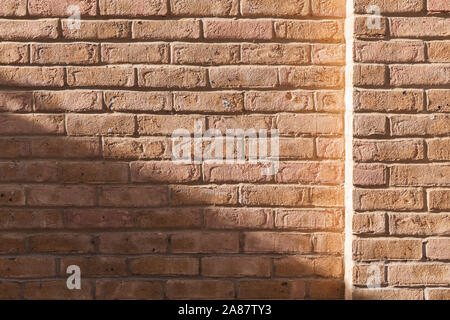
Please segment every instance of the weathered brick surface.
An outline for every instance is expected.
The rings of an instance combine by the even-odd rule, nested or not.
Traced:
[[[450,173],[448,163],[450,159],[449,124],[448,114],[450,97],[448,88],[450,77],[448,68],[449,56],[450,22],[448,1],[434,0],[355,0],[355,11],[358,15],[355,22],[353,59],[356,65],[354,76],[354,99],[353,158],[355,162],[353,174],[354,191],[353,196],[353,259],[355,263],[353,274],[353,299],[410,299],[414,300],[433,299],[448,300],[449,274],[449,249]],[[380,11],[381,16],[373,18],[374,11],[368,13],[369,6]]]

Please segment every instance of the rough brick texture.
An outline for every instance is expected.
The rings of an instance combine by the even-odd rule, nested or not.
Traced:
[[[355,163],[354,169],[353,218],[353,251],[354,267],[353,274],[353,299],[449,299],[448,290],[450,283],[449,265],[450,251],[450,178],[449,107],[450,99],[449,44],[450,36],[449,1],[445,0],[354,0],[356,12],[354,54],[355,69],[354,78],[354,141],[353,156]],[[379,23],[365,11],[371,4],[380,7]]]
[[[345,1],[319,0],[1,0],[0,12],[0,299],[177,299],[181,298],[266,299],[344,299],[343,264],[344,139],[343,135],[345,43],[344,36]],[[175,163],[171,161],[172,143],[170,137],[175,129],[185,129],[192,134],[196,120],[204,130],[215,129],[223,133],[228,129],[280,130],[280,167],[276,175],[262,175],[262,164]],[[77,264],[81,269],[82,289],[71,291],[66,288],[66,267]],[[424,45],[412,40],[408,56],[423,58],[418,52]],[[71,6],[78,6],[82,19],[77,27],[70,15],[77,13]],[[435,58],[446,48],[434,44]]]

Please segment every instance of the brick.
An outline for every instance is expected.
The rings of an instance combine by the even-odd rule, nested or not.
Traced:
[[[423,0],[358,0],[355,4],[355,12],[360,13],[367,13],[367,8],[371,5],[378,6],[382,13],[405,13],[420,12],[424,9]]]
[[[428,42],[427,45],[428,61],[435,63],[444,62],[442,63],[450,62],[450,58],[448,55],[448,53],[450,49],[450,41],[431,41],[433,42]],[[449,10],[450,12],[450,8],[449,6]]]
[[[387,173],[388,171],[385,166],[381,165],[367,164],[358,164],[354,166],[353,175],[353,184],[359,186],[385,186],[387,182]]]
[[[309,15],[310,9],[309,1],[303,0],[288,0],[280,2],[276,2],[269,0],[243,0],[241,4],[241,11],[243,16],[254,16],[259,17],[263,16],[276,17],[305,16]]]
[[[380,65],[356,64],[354,67],[353,79],[354,85],[359,86],[381,86],[385,85],[386,80],[387,70],[386,66]],[[391,82],[392,85],[392,79]]]
[[[333,300],[344,299],[344,293],[345,289],[343,280],[337,281],[319,280],[317,281],[311,281],[309,285],[309,293],[310,299],[319,300]]]
[[[171,249],[173,253],[237,253],[239,250],[239,241],[237,233],[199,232],[191,232],[187,233],[176,233],[171,236]]]
[[[31,92],[10,92],[2,91],[0,94],[0,112],[31,112],[33,108],[33,98]]]
[[[183,129],[193,133],[197,123],[201,123],[201,128],[205,128],[205,117],[192,115],[186,116],[177,115],[179,116],[167,115],[153,115],[155,116],[147,115],[137,116],[138,131],[139,135],[164,135],[171,136],[176,130]]]
[[[98,249],[101,254],[140,254],[163,253],[167,252],[167,236],[161,233],[145,233],[141,232],[125,233],[122,232],[118,234],[114,233],[100,234],[98,238]]]
[[[0,138],[0,154],[2,158],[10,159],[14,159],[24,157],[29,157],[31,154],[31,140],[24,138],[11,138]]]
[[[391,260],[420,260],[422,257],[422,240],[398,239],[359,239],[353,242],[353,259],[357,261]]]
[[[12,115],[3,115],[0,119],[0,135],[59,135],[64,134],[64,115],[24,115],[14,114]]]
[[[293,186],[271,185],[245,185],[241,187],[241,204],[248,206],[285,206],[289,207],[306,206],[309,202],[309,191],[306,187]]]
[[[217,164],[205,163],[203,166],[203,174],[205,182],[214,183],[238,183],[242,182],[255,183],[260,183],[269,182],[273,181],[273,176],[268,175],[264,175],[264,170],[267,166],[260,164]]]
[[[260,300],[273,299],[287,299],[291,300],[296,299],[305,299],[305,282],[301,280],[246,280],[238,282],[238,299],[256,299]]]
[[[3,254],[20,254],[25,252],[25,237],[21,235],[11,234],[3,234],[1,235],[0,236],[0,253]]]
[[[344,91],[317,91],[315,94],[315,98],[316,110],[320,112],[338,112],[342,113],[345,109],[344,95]]]
[[[307,234],[271,232],[247,232],[243,234],[244,244],[243,250],[247,253],[308,253],[312,252],[311,240],[311,236]]]
[[[313,159],[313,152],[314,144],[312,138],[279,138],[279,156],[281,159],[292,160],[296,160]]]
[[[347,3],[343,0],[337,0],[333,1],[325,0],[312,0],[312,4],[311,4],[313,16],[330,17],[335,17],[344,18],[346,15],[345,4]]]
[[[391,167],[390,180],[390,185],[395,186],[450,186],[450,182],[447,178],[450,173],[450,168],[448,165],[430,164],[424,165],[398,165]]]
[[[312,63],[318,65],[345,65],[346,50],[345,45],[341,44],[313,44],[311,49],[312,59]]]
[[[345,141],[341,138],[334,138],[318,137],[316,140],[317,155],[319,158],[338,159],[344,159],[344,145]]]
[[[269,229],[273,228],[274,220],[272,210],[268,209],[236,208],[209,208],[204,211],[205,217],[205,226],[209,229],[261,229]]]
[[[319,185],[323,184],[330,185],[336,185],[344,182],[344,164],[332,162],[328,163],[312,163],[281,163],[279,170],[276,176],[276,181],[279,183],[299,183],[303,185],[311,184],[312,185]]]
[[[123,39],[131,37],[131,24],[129,21],[121,20],[110,20],[106,21],[96,20],[80,20],[79,24],[80,24],[79,28],[72,27],[72,20],[61,19],[62,31],[62,37],[66,39],[89,40],[102,40]]]
[[[427,65],[390,65],[390,82],[391,86],[429,86],[433,85],[437,86],[442,85],[448,85],[450,82],[450,68],[448,65],[431,64]]]
[[[182,44],[172,44],[172,60],[174,64],[201,65],[218,65],[237,64],[240,60],[240,45],[220,44],[210,44],[184,43]]]
[[[139,43],[102,43],[101,51],[102,61],[111,64],[126,64],[130,63],[141,64],[156,64],[169,63],[169,45],[162,43],[145,43],[147,44]]]
[[[337,21],[330,20],[326,21],[283,21],[275,22],[275,35],[276,39],[294,40],[298,41],[327,42],[333,42],[340,43],[344,41],[344,25],[342,21]]]
[[[155,88],[181,88],[186,89],[203,88],[207,86],[206,70],[198,67],[188,67],[168,66],[160,67],[154,66],[156,67],[138,67],[138,84],[140,87]]]
[[[141,257],[130,260],[130,267],[132,275],[162,275],[166,276],[175,275],[183,275],[190,276],[199,274],[199,262],[197,258],[183,257],[168,257],[166,256],[162,257],[157,256],[153,257]]]
[[[38,210],[34,209],[4,209],[0,211],[0,229],[3,230],[32,229],[58,229],[63,227],[62,215],[59,210],[54,210],[42,209]]]
[[[105,67],[67,67],[67,82],[68,86],[73,87],[131,87],[135,85],[134,73],[134,69],[128,67],[109,66]]]
[[[117,280],[100,280],[96,282],[96,299],[105,300],[132,300],[130,299],[148,300],[163,299],[163,284],[158,281],[145,281],[141,280],[139,281]]]
[[[170,187],[171,197],[170,202],[172,206],[189,205],[228,205],[237,204],[238,200],[238,190],[236,186],[191,186],[175,185]]]
[[[432,239],[428,239],[426,246],[426,254],[427,258],[434,260],[450,260],[450,253],[448,249],[450,244],[450,238],[434,238]]]
[[[29,250],[33,253],[69,253],[73,254],[78,253],[95,253],[94,242],[92,236],[83,234],[41,234],[29,237]]]
[[[316,187],[311,189],[311,205],[319,207],[344,207],[344,190],[341,186],[339,187]]]
[[[128,182],[128,163],[106,162],[91,162],[65,162],[61,163],[61,181],[65,183],[124,183]]]
[[[66,276],[66,271],[68,266],[73,265],[79,266],[82,271],[82,277],[100,277],[104,278],[117,277],[122,277],[127,275],[127,270],[126,259],[121,257],[110,257],[102,256],[100,257],[72,257],[62,258],[60,262],[60,266],[59,270],[61,275]]]
[[[242,94],[237,92],[189,92],[178,92],[174,93],[174,110],[178,112],[208,113],[234,113],[242,111],[244,107],[244,99]]]
[[[247,88],[274,88],[278,86],[278,74],[276,69],[267,67],[241,66],[239,67],[219,67],[210,69],[210,80],[212,88],[225,88],[223,89],[232,88],[236,89]]]
[[[156,20],[150,21],[146,20],[138,21],[133,21],[133,39],[148,40],[177,40],[200,39],[200,20],[166,20]]]
[[[450,139],[446,138],[441,138],[443,139],[433,139],[427,140],[428,158],[430,160],[449,160],[450,158]]]
[[[37,158],[48,158],[79,159],[87,159],[98,158],[100,154],[100,144],[98,138],[86,137],[43,137],[43,138],[30,139],[31,154]]]
[[[386,268],[384,264],[380,263],[380,264],[375,263],[365,264],[361,264],[359,263],[354,265],[352,273],[353,277],[353,285],[370,286],[382,286],[386,284],[385,280],[386,278]],[[355,287],[354,293],[358,293],[357,289]],[[376,288],[371,288],[374,293]]]
[[[66,121],[67,131],[68,135],[80,136],[111,135],[132,135],[136,132],[135,125],[135,118],[133,115],[113,114],[105,115],[107,114],[90,115],[71,114],[67,116]]]
[[[435,211],[447,211],[450,207],[450,190],[429,190],[429,209]]]
[[[273,38],[272,22],[268,20],[248,20],[244,19],[238,20],[218,20],[210,19],[203,21],[203,31],[205,39],[218,40],[233,40],[237,41],[250,40],[269,40]]]
[[[200,166],[194,165],[189,165],[175,164],[172,162],[156,162],[134,162],[130,163],[131,177],[131,182],[141,182],[164,183],[186,183],[199,181],[201,177]]]
[[[95,205],[96,201],[96,191],[94,187],[84,186],[31,186],[28,191],[27,204],[31,206],[74,206],[78,207],[91,206]]]
[[[327,277],[333,277],[338,278],[343,276],[343,261],[341,257],[329,257],[309,258],[298,256],[289,256],[280,258],[274,259],[274,272],[276,276],[288,277],[309,276],[313,276],[315,275]]]
[[[427,91],[427,99],[428,97],[427,106],[427,110],[431,112],[450,112],[450,91],[448,90],[431,90]]]
[[[130,228],[133,224],[131,212],[126,210],[112,209],[70,209],[65,211],[66,221],[66,227],[70,229],[107,229]]]
[[[170,159],[170,141],[166,138],[103,138],[103,157],[106,159],[126,160],[157,159]]]
[[[208,300],[217,299],[229,299],[234,298],[234,284],[232,281],[222,280],[169,280],[167,283],[167,289],[166,293],[169,299],[204,299]]]
[[[354,94],[354,106],[356,111],[377,112],[419,112],[423,110],[424,95],[422,90],[417,90],[409,89],[407,90],[391,89],[389,90],[356,90]]]
[[[25,16],[27,11],[27,0],[4,0],[1,8],[0,9],[0,16],[3,17]]]
[[[15,282],[3,281],[1,282],[0,283],[0,298],[3,300],[19,300],[21,297],[21,286],[19,282]]]
[[[91,282],[81,280],[81,290],[69,290],[67,287],[66,281],[40,281],[26,282],[24,285],[24,298],[28,300],[89,300],[93,299],[93,287]]]
[[[342,210],[336,209],[278,209],[276,214],[275,225],[277,229],[300,231],[309,231],[313,230],[322,231],[342,231],[344,227],[344,216]]]
[[[8,41],[21,41],[52,40],[59,38],[59,32],[58,19],[51,19],[29,20],[3,20],[3,18],[0,22],[0,39]]]
[[[423,289],[415,289],[401,288],[403,289],[389,288],[363,289],[357,288],[353,293],[353,298],[359,300],[423,300]]]
[[[343,119],[341,115],[335,115],[307,114],[303,115],[280,115],[278,118],[278,128],[281,135],[298,136],[307,134],[314,135],[323,135],[342,134],[344,129]]]
[[[429,2],[428,0],[427,7],[428,11],[438,12],[441,11],[450,11],[450,5],[448,2],[441,0],[430,0]]]
[[[450,290],[445,288],[429,288],[425,289],[425,294],[426,300],[449,300],[450,298]]]
[[[354,119],[353,128],[354,132],[353,133],[355,137],[364,137],[383,136],[388,133],[388,118],[383,115],[377,115],[367,114],[365,115],[355,115]]]
[[[2,66],[0,69],[0,85],[4,86],[21,87],[62,87],[64,84],[64,69],[57,67],[16,67]]]
[[[444,235],[450,235],[450,214],[441,213],[443,214],[435,213],[431,214],[427,213],[389,213],[389,230],[390,234],[402,236],[407,235],[413,236]]]
[[[443,17],[396,17],[394,18],[390,18],[390,32],[392,37],[403,38],[419,38],[440,37],[444,37],[449,35],[450,29],[450,21],[449,21]]]
[[[214,0],[210,1],[198,0],[170,0],[171,14],[177,16],[211,16],[218,17],[237,16],[239,11],[239,5],[238,0]]]
[[[359,16],[355,17],[354,30],[354,34],[356,38],[361,39],[386,39],[388,32],[388,19],[383,17]]]
[[[382,63],[421,62],[425,62],[425,44],[421,41],[389,41],[367,42],[358,42],[355,43],[354,52],[354,56],[355,62],[376,63]]]
[[[57,1],[49,0],[28,0],[28,11],[31,16],[46,17],[66,17],[75,13],[68,8],[71,6],[76,6],[79,10],[81,16],[95,16],[97,13],[97,6],[95,0],[61,0]]]
[[[2,274],[2,278],[43,278],[48,277],[55,276],[55,263],[54,259],[50,258],[42,257],[23,257],[5,258],[1,257],[0,260],[0,273]]]
[[[172,111],[172,101],[171,94],[167,92],[147,92],[125,91],[107,91],[104,95],[106,104],[111,111],[126,112],[147,112]]]
[[[337,233],[317,233],[312,236],[313,253],[330,254],[337,254],[344,255],[344,235]]]
[[[218,129],[223,135],[227,134],[227,131],[231,131],[236,130],[234,138],[233,136],[233,132],[228,132],[228,140],[238,137],[242,138],[244,135],[255,138],[254,133],[257,132],[257,133],[261,130],[265,130],[269,133],[274,125],[274,120],[271,116],[247,115],[241,115],[237,116],[211,116],[207,118],[208,124],[209,129]],[[239,130],[244,130],[244,133],[240,133]]]
[[[0,164],[0,181],[11,182],[57,182],[59,179],[58,162],[48,161],[39,162],[35,161],[27,162],[22,161],[18,162],[5,162],[1,161]]]
[[[28,63],[29,59],[28,47],[26,44],[12,43],[0,43],[0,63],[9,65],[14,64],[23,64]]]
[[[248,64],[263,64],[274,65],[293,64],[295,65],[308,64],[310,60],[310,48],[308,45],[294,44],[242,44],[242,62]]]
[[[393,264],[388,267],[388,282],[392,285],[398,286],[421,285],[419,286],[428,285],[447,285],[450,274],[450,266],[447,264],[437,264],[424,263],[420,264]],[[414,278],[410,276],[414,274]]]
[[[289,91],[283,92],[273,91],[267,92],[249,91],[245,93],[245,110],[256,112],[293,112],[312,111],[314,108],[314,102],[313,93],[308,91]]]
[[[271,271],[271,262],[270,258],[252,257],[206,257],[201,260],[202,275],[208,277],[263,277],[265,278],[270,277]]]
[[[94,91],[70,90],[72,91],[36,91],[33,93],[34,99],[35,110],[39,112],[86,112],[101,111],[103,107],[102,102],[102,92]]]
[[[151,187],[139,186],[128,186],[118,187],[112,186],[110,187],[102,187],[100,191],[99,202],[101,206],[112,207],[155,207],[167,205],[168,197],[168,191],[166,186],[155,186]]]
[[[375,141],[363,140],[358,140],[354,142],[353,149],[353,157],[355,161],[362,162],[369,162],[373,161],[378,162],[388,162],[411,161],[424,159],[424,145],[422,140],[407,139],[409,140],[379,140]]]
[[[132,17],[147,16],[164,16],[168,13],[167,2],[163,0],[139,0],[131,2],[124,0],[99,0],[100,14],[104,16],[128,16]]]
[[[418,189],[395,189],[391,190],[375,189],[370,190],[356,189],[354,192],[354,199],[353,201],[354,209],[359,211],[364,210],[368,211],[379,210],[405,211],[416,210],[420,210],[424,208],[424,198],[422,190]]]
[[[344,84],[344,70],[342,67],[326,66],[306,66],[302,67],[280,67],[280,85],[295,88],[324,88],[322,89],[341,88]]]
[[[171,208],[169,209],[151,209],[139,210],[135,213],[136,225],[138,228],[151,229],[189,229],[200,228],[203,224],[203,213],[201,209],[191,208]]]

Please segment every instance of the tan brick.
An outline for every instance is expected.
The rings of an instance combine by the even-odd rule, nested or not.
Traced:
[[[167,205],[168,199],[168,188],[165,186],[154,186],[150,187],[142,186],[105,186],[101,188],[99,196],[99,205],[107,207],[157,207]]]
[[[275,91],[265,92],[249,91],[245,93],[245,109],[249,111],[256,112],[291,112],[312,111],[314,108],[314,104],[313,93],[309,91],[298,91],[276,92]]]
[[[450,300],[450,289],[442,288],[428,288],[426,289],[425,290],[425,294],[426,300]]]
[[[170,149],[170,140],[167,138],[157,138],[103,138],[103,157],[107,159],[136,160],[139,159],[170,159],[171,152]]]
[[[2,91],[0,94],[0,112],[28,112],[32,111],[33,107],[33,97],[31,92],[22,92],[18,91],[10,92]]]
[[[450,166],[447,165],[431,164],[420,165],[398,165],[391,167],[390,180],[390,185],[395,186],[450,186],[450,180],[447,178],[450,174]]]
[[[58,163],[53,161],[20,161],[16,162],[8,161],[2,161],[0,164],[0,181],[11,182],[57,182],[59,178]]]
[[[316,280],[310,282],[309,287],[309,293],[310,299],[319,300],[333,300],[344,299],[345,293],[345,289],[344,282],[341,280],[336,281],[324,280]]]
[[[318,65],[345,65],[345,60],[346,52],[345,45],[341,44],[313,44],[311,49],[312,59],[312,63]]]
[[[403,13],[420,12],[424,9],[423,0],[359,0],[355,2],[355,12],[360,13],[367,13],[367,8],[371,5],[378,6],[382,13]]]
[[[171,206],[190,205],[228,205],[237,204],[238,200],[238,188],[235,186],[186,186],[179,185],[175,186],[170,186],[171,198]]]
[[[355,62],[376,63],[380,63],[421,62],[425,62],[425,44],[421,41],[389,41],[367,42],[358,42],[355,43],[354,52],[354,56]]]
[[[354,197],[353,204],[355,210],[384,210],[401,211],[420,210],[424,208],[424,196],[422,190],[418,189],[395,189],[391,190],[375,189],[366,190],[364,189],[358,189],[354,190]]]
[[[437,63],[441,62],[445,63],[446,62],[450,62],[450,58],[448,54],[450,50],[450,41],[433,41],[427,43],[428,60],[431,62],[437,62]]]
[[[354,30],[354,34],[356,38],[361,39],[383,39],[387,37],[388,29],[388,19],[383,17],[376,17],[379,19],[374,21],[374,17],[366,16],[359,16],[355,17]],[[378,22],[380,27],[374,27]]]
[[[98,135],[133,135],[135,132],[135,119],[133,115],[122,115],[118,114],[102,115],[91,115],[69,114],[66,119],[68,135],[82,136],[85,135],[93,136]]]
[[[208,117],[208,129],[216,129],[221,130],[222,134],[226,134],[228,130],[237,130],[235,131],[243,130],[247,132],[242,133],[236,132],[236,137],[241,137],[241,138],[245,135],[251,138],[255,138],[254,133],[260,130],[266,130],[269,132],[274,126],[274,121],[273,117],[269,116],[257,115],[240,115],[236,116],[212,116]],[[232,135],[229,131],[228,135],[229,141]],[[253,132],[253,136],[251,135]]]
[[[154,161],[150,162],[134,162],[130,163],[131,177],[132,182],[173,183],[186,183],[199,181],[201,177],[200,166],[196,165],[182,164],[175,164],[172,162],[157,162]]]
[[[27,41],[46,40],[57,39],[59,31],[58,19],[51,19],[29,20],[10,20],[2,19],[0,22],[0,39],[8,41],[20,41],[22,40]]]
[[[354,94],[354,106],[356,111],[379,112],[418,112],[423,110],[424,95],[422,90],[413,90],[411,89],[407,90],[391,89],[389,90],[356,90]]]
[[[341,88],[344,84],[344,70],[342,67],[326,66],[306,66],[302,67],[280,67],[280,85],[295,88],[324,88],[322,89],[331,88]]]
[[[450,238],[432,238],[434,239],[429,239],[427,240],[426,249],[426,254],[427,258],[434,260],[450,260],[450,252],[448,249],[450,246]]]
[[[82,207],[95,205],[96,201],[96,192],[95,187],[87,186],[36,186],[32,185],[28,190],[27,204],[31,206],[72,206]]]
[[[302,280],[246,280],[244,281],[239,281],[238,284],[239,291],[238,296],[239,299],[256,299],[260,300],[273,299],[286,299],[290,300],[297,299],[305,299],[305,282]]]
[[[275,225],[277,229],[301,231],[317,230],[320,231],[342,231],[344,227],[344,216],[342,210],[338,209],[278,209],[276,214]]]
[[[393,86],[419,86],[446,85],[450,84],[450,66],[446,65],[432,64],[428,64],[424,65],[390,65],[390,84]],[[449,28],[450,30],[450,23]]]
[[[206,69],[198,67],[160,66],[162,67],[157,66],[153,67],[138,67],[138,83],[140,87],[161,88],[181,88],[186,89],[203,88],[207,86]]]
[[[109,66],[104,67],[67,67],[67,84],[71,87],[108,87],[112,86],[123,87],[130,87],[134,86],[134,69],[129,67]]]
[[[0,17],[4,17],[25,16],[27,11],[27,0],[4,0],[0,9]]]
[[[72,27],[72,20],[61,20],[63,38],[68,39],[97,40],[120,39],[131,38],[131,24],[129,21],[121,20],[110,20],[106,21],[96,20],[80,20],[80,27],[76,28]]]
[[[443,139],[433,139],[427,140],[428,158],[430,160],[449,160],[450,158],[450,139],[446,138],[441,138]]]
[[[380,286],[385,285],[386,271],[386,266],[382,263],[378,264],[376,263],[366,264],[362,264],[358,263],[353,266],[352,276],[353,276],[353,285],[370,286]],[[355,288],[353,291],[355,293],[358,289]],[[370,289],[375,289],[374,287]]]
[[[405,38],[417,38],[440,37],[444,37],[449,35],[450,31],[450,21],[443,17],[397,17],[393,18],[390,18],[390,32],[392,37]]]
[[[315,96],[316,110],[320,112],[338,112],[343,113],[345,109],[344,94],[344,90],[338,91],[321,91],[323,90],[315,92]]]
[[[386,80],[387,70],[386,66],[380,65],[356,64],[354,67],[353,81],[355,86],[381,86],[385,85]]]
[[[238,41],[249,40],[269,40],[273,38],[272,22],[268,20],[248,20],[244,19],[240,20],[216,20],[212,19],[203,21],[203,31],[205,39],[220,40],[234,40]]]
[[[289,256],[280,258],[274,259],[274,272],[276,276],[290,277],[307,276],[312,276],[317,275],[325,277],[333,277],[338,278],[343,276],[343,262],[341,257],[330,257],[308,258],[297,256]]]
[[[128,163],[108,162],[94,162],[90,161],[88,162],[64,162],[60,164],[61,170],[61,178],[62,182],[67,183],[124,183],[128,182]]]
[[[382,165],[366,164],[358,164],[354,166],[353,177],[353,184],[360,186],[385,186],[387,182],[387,171],[386,167]]]
[[[37,114],[27,115],[11,114],[13,115],[2,115],[0,119],[0,135],[40,135],[38,134],[47,135],[59,135],[64,134],[64,115],[41,115]]]
[[[205,224],[207,228],[214,229],[269,229],[273,228],[273,213],[271,209],[234,208],[210,208],[205,210]]]
[[[311,205],[319,207],[344,207],[344,187],[316,187],[311,189]]]
[[[390,234],[403,236],[404,235],[418,236],[435,235],[450,235],[450,214],[441,213],[443,214],[435,213],[431,214],[427,213],[389,213],[389,230]]]
[[[355,161],[362,162],[369,162],[373,161],[380,162],[390,162],[407,161],[420,160],[424,159],[424,144],[422,140],[407,139],[409,140],[376,140],[378,141],[360,140],[354,141],[353,150],[353,157]]]
[[[406,289],[385,288],[363,289],[359,288],[354,290],[353,295],[353,299],[362,300],[423,300],[424,295],[422,289],[412,289],[404,288]]]
[[[268,67],[240,66],[238,67],[218,67],[210,69],[210,82],[212,88],[232,88],[236,89],[245,88],[275,88],[278,84],[278,74],[277,69]]]
[[[242,111],[244,107],[244,99],[242,93],[234,92],[176,92],[174,95],[174,109],[178,112],[213,113],[234,113]]]
[[[336,159],[340,159],[344,158],[344,144],[345,142],[343,138],[332,138],[320,137],[316,139],[317,156],[320,158]]]
[[[198,228],[203,225],[203,213],[201,209],[189,208],[172,208],[168,209],[146,209],[140,210],[135,213],[136,221],[136,226],[140,228],[151,229],[183,229]]]
[[[429,190],[429,196],[428,194],[429,200],[429,209],[432,210],[438,211],[442,210],[443,211],[447,211],[450,207],[450,190]]]
[[[105,103],[110,110],[121,112],[147,112],[172,111],[172,103],[171,94],[167,92],[147,92],[125,91],[106,91],[104,95],[105,99]]]
[[[267,175],[264,174],[265,170],[263,170],[269,166],[261,164],[216,164],[207,162],[203,164],[203,173],[205,182],[214,183],[241,183],[239,182],[258,183],[269,182],[273,181],[273,176]]]
[[[57,1],[51,0],[28,0],[28,11],[31,16],[47,17],[51,16],[60,17],[66,17],[70,16],[76,12],[69,10],[69,6],[74,6],[78,7],[81,16],[95,16],[97,13],[97,9],[96,0],[61,0]]]
[[[179,116],[165,115],[144,115],[140,116],[140,114],[137,118],[138,128],[138,133],[141,135],[166,135],[171,136],[174,131],[180,129],[184,129],[192,133],[194,132],[194,128],[196,128],[196,123],[200,123],[203,129],[206,127],[205,121],[205,117],[192,115],[188,116],[184,116],[178,115]]]
[[[209,65],[218,65],[237,64],[240,60],[240,45],[220,44],[209,44],[185,43],[183,44],[172,44],[172,61],[176,64]]]
[[[447,264],[436,264],[425,263],[421,264],[393,264],[388,267],[388,282],[392,285],[398,286],[421,285],[419,286],[428,285],[447,285],[450,274],[450,266]]]
[[[335,17],[344,18],[346,14],[345,6],[346,2],[345,0],[336,0],[332,1],[326,0],[312,0],[312,12],[313,16],[331,17]]]
[[[313,252],[323,254],[337,254],[344,255],[344,235],[339,233],[315,233],[312,237]]]
[[[14,43],[0,43],[0,64],[23,64],[28,63],[29,59],[28,47],[26,44]]]
[[[226,232],[193,232],[188,232],[176,233],[171,236],[171,250],[175,253],[237,253],[239,250],[239,237],[238,233]]]
[[[354,118],[353,129],[353,133],[355,137],[364,137],[383,136],[388,133],[388,119],[386,116],[382,115],[364,114],[366,115],[355,115]]]
[[[310,49],[309,45],[297,44],[242,44],[242,55],[241,62],[247,64],[279,65],[287,64],[294,65],[308,64],[310,61]]]
[[[103,107],[102,102],[102,93],[98,91],[90,91],[73,90],[69,91],[34,91],[34,98],[35,110],[39,112],[86,112],[101,111]]]
[[[41,138],[36,138],[29,141],[31,144],[31,154],[37,158],[58,158],[81,159],[87,159],[98,158],[100,155],[100,143],[98,138],[90,137],[45,137]]]
[[[304,185],[338,185],[344,183],[344,164],[340,162],[335,162],[319,163],[310,162],[306,163],[281,163],[277,174],[276,175],[276,181],[279,183],[298,183]]]
[[[154,64],[169,63],[169,45],[162,43],[120,43],[102,43],[101,53],[102,61],[111,64],[131,63]]]
[[[420,260],[422,257],[422,240],[398,239],[381,239],[360,239],[353,241],[353,259],[357,261],[391,260]]]
[[[337,115],[303,114],[301,115],[280,115],[278,118],[278,128],[281,135],[299,136],[304,134],[321,135],[343,134],[344,126],[342,115]]]
[[[277,39],[282,39],[304,41],[342,42],[344,41],[344,26],[343,21],[329,20],[324,21],[285,21],[275,22],[275,34]]]
[[[166,20],[157,20],[149,21],[151,20],[133,21],[133,39],[148,40],[177,40],[200,39],[200,21],[196,20]]]
[[[353,234],[382,234],[386,233],[386,215],[383,213],[358,213],[353,216],[352,220]]]
[[[136,0],[131,3],[126,0],[99,0],[99,7],[101,15],[112,16],[129,16],[133,17],[146,16],[164,16],[168,13],[167,2],[163,0]]]
[[[270,185],[244,185],[241,189],[241,204],[248,206],[286,206],[290,207],[305,206],[309,203],[309,191],[306,187],[292,186]]]
[[[279,138],[279,155],[280,159],[291,160],[297,160],[312,159],[314,151],[314,144],[312,138]]]
[[[427,99],[428,97],[427,106],[427,110],[431,112],[450,112],[450,90],[430,90],[428,91],[427,92]]]
[[[18,67],[0,66],[0,85],[4,86],[23,87],[62,87],[64,84],[64,69],[59,67]]]
[[[295,16],[305,16],[309,15],[310,9],[309,1],[305,0],[294,0],[276,1],[276,2],[269,0],[243,0],[241,5],[242,15],[245,16],[254,16],[259,17],[263,16],[278,17],[288,16],[286,17]]]
[[[270,277],[271,271],[271,262],[270,258],[254,257],[206,257],[201,260],[202,275],[209,277],[263,277],[265,278]]]
[[[238,0],[211,0],[207,1],[203,0],[170,0],[171,14],[178,16],[211,16],[218,17],[237,16],[239,11],[239,5]]]
[[[427,9],[430,11],[436,12],[443,11],[450,11],[450,4],[444,0],[429,0],[427,3]]]
[[[243,234],[244,242],[243,250],[247,253],[271,253],[269,252],[278,253],[307,253],[312,252],[311,241],[311,236],[307,234],[287,233],[263,232],[247,232]]]
[[[172,299],[204,299],[208,300],[215,299],[230,299],[234,298],[234,284],[232,281],[222,280],[169,280],[167,283],[167,296]]]

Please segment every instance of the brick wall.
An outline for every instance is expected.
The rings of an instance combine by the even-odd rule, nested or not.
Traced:
[[[353,257],[354,261],[353,282],[356,287],[353,294],[354,299],[450,299],[450,237],[450,166],[449,114],[450,92],[450,2],[446,0],[397,0],[393,1],[355,0],[355,11],[357,15],[355,22],[354,68],[354,138],[354,203],[353,230],[355,237],[353,244]],[[368,5],[377,5],[381,13],[379,28],[375,28],[376,21],[366,15]]]
[[[2,0],[0,6],[0,270],[0,299],[24,299],[209,298],[282,298],[292,299],[343,298],[343,189],[344,171],[343,156],[344,66],[345,56],[344,33],[345,1],[300,0]],[[260,164],[212,164],[205,162],[180,165],[171,161],[171,133],[183,127],[193,133],[195,121],[204,129],[278,129],[280,136],[280,168],[276,175],[262,176]],[[66,288],[67,268],[70,264],[81,267],[82,289],[70,291]],[[78,26],[71,16],[77,13],[77,5],[82,18]]]

